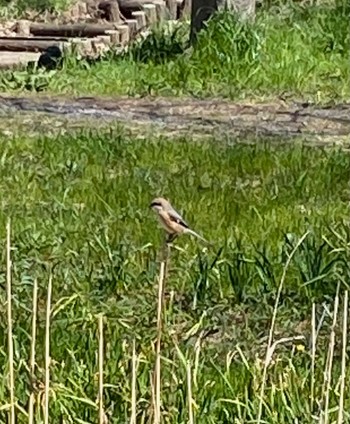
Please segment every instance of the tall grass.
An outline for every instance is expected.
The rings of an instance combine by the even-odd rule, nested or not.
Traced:
[[[233,14],[219,14],[210,22],[207,30],[201,33],[195,49],[187,49],[189,27],[184,23],[174,29],[156,29],[145,41],[135,44],[123,58],[109,55],[104,59],[93,64],[71,58],[67,60],[63,70],[49,73],[8,72],[0,74],[0,88],[5,89],[36,89],[56,93],[120,95],[190,95],[199,97],[210,96],[222,96],[234,99],[250,97],[256,98],[276,96],[308,98],[318,102],[335,101],[349,98],[350,93],[349,48],[350,38],[348,29],[349,13],[349,3],[336,5],[304,6],[290,4],[259,11],[254,24],[239,23]]]
[[[184,237],[175,243],[168,273],[161,351],[161,414],[164,422],[175,423],[190,421],[205,423],[257,421],[262,401],[261,422],[276,423],[312,422],[323,414],[332,423],[343,410],[344,421],[348,420],[349,401],[338,388],[350,389],[344,365],[344,307],[334,311],[334,301],[339,284],[339,306],[349,282],[349,232],[348,175],[350,156],[340,150],[318,150],[296,145],[272,146],[262,140],[256,145],[237,145],[235,140],[132,138],[125,132],[83,131],[54,137],[19,135],[2,139],[0,145],[1,200],[0,233],[5,240],[6,217],[11,215],[12,299],[16,415],[19,423],[27,422],[28,398],[33,391],[28,360],[30,353],[33,284],[38,280],[38,305],[37,312],[35,410],[40,410],[45,388],[45,337],[47,282],[52,271],[52,303],[50,318],[50,377],[49,406],[50,422],[98,422],[99,365],[99,337],[96,316],[103,312],[103,410],[110,423],[147,422],[151,410],[154,361],[154,342],[156,338],[158,253],[163,238],[148,207],[150,199],[161,194],[169,197],[193,228],[215,243],[215,249],[203,250],[193,239]],[[264,360],[278,287],[288,260],[292,256],[282,286],[273,332],[274,351],[264,379]],[[0,386],[1,419],[11,401],[6,380]],[[0,351],[0,371],[7,376],[9,357],[5,348]],[[1,346],[6,346],[7,326],[2,319],[0,326]],[[322,391],[325,369],[332,376],[326,392]],[[6,314],[5,295],[2,291],[2,312]],[[309,234],[298,247],[298,241],[307,230]],[[326,357],[331,345],[332,367]],[[329,407],[325,411],[325,392],[328,397]],[[0,284],[7,278],[2,272]],[[266,385],[260,397],[262,381]],[[275,343],[288,338],[288,343]]]

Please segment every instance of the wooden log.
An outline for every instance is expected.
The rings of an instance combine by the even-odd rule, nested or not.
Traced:
[[[97,36],[96,39],[100,41],[100,42],[105,44],[108,48],[109,47],[111,43],[110,42],[110,36],[108,35],[103,35],[101,36]]]
[[[61,25],[41,23],[32,23],[30,27],[30,31],[33,35],[38,36],[54,36],[77,37],[95,37],[99,35],[104,35],[107,30],[111,30],[115,29],[115,25],[110,23],[100,24],[84,24],[80,23],[76,24],[69,24]]]
[[[165,20],[166,18],[166,5],[164,0],[153,0],[152,3],[152,4],[156,6],[157,21],[161,22]]]
[[[191,14],[192,6],[192,0],[183,0],[181,3],[180,8],[181,12],[178,14],[180,15],[179,18],[183,18],[187,19],[190,18]]]
[[[152,25],[157,22],[157,17],[156,6],[153,4],[145,4],[143,7],[143,9],[146,15],[146,20],[148,25]]]
[[[138,23],[136,19],[127,19],[126,18],[125,23],[129,28],[129,36],[130,38],[134,38],[136,36],[138,29]]]
[[[64,45],[64,42],[53,40],[37,40],[29,38],[25,40],[16,40],[13,36],[13,39],[9,38],[5,40],[4,39],[0,40],[0,51],[12,51],[17,52],[21,51],[34,52],[38,52],[43,51],[52,46],[56,46],[60,49],[62,49]]]
[[[28,36],[14,36],[16,37],[8,36],[0,36],[0,41],[5,41],[9,40],[11,41],[15,40],[20,41],[30,41],[34,40],[39,41],[68,41],[72,39],[68,37],[59,37],[41,36],[35,37],[31,36],[27,37]]]
[[[120,39],[119,40],[121,45],[124,45],[128,44],[130,38],[129,33],[129,26],[127,25],[119,25],[115,28],[118,30],[120,37]]]
[[[144,4],[150,3],[150,0],[118,0],[119,7],[122,13],[124,13],[124,11],[127,11],[131,13],[133,11],[139,11],[143,9]]]
[[[106,0],[99,3],[98,7],[103,13],[101,17],[109,22],[120,23],[121,20],[119,6],[117,0]]]
[[[168,10],[167,9],[168,15],[170,20],[175,20],[177,16],[177,0],[166,0],[166,6]]]
[[[30,21],[25,20],[21,20],[16,23],[16,27],[15,29],[18,35],[23,36],[29,36],[30,34]]]
[[[137,31],[139,31],[146,27],[146,16],[145,12],[141,11],[135,11],[131,13],[133,17],[137,22]]]
[[[80,9],[79,4],[73,4],[73,5],[69,11],[71,19],[73,20],[73,22],[80,17]]]
[[[120,36],[119,32],[115,30],[110,30],[112,31],[106,31],[106,34],[109,35],[110,39],[110,43],[113,45],[117,45],[120,44]]]
[[[78,3],[79,11],[79,15],[81,16],[85,16],[88,12],[87,3],[83,2],[79,2],[81,3]]]
[[[28,52],[11,53],[7,52],[0,52],[0,69],[13,69],[25,67],[31,63],[36,63],[40,57],[40,53]]]
[[[91,39],[86,39],[76,38],[78,39],[73,39],[72,38],[71,43],[66,43],[65,46],[64,50],[73,53],[79,57],[81,58],[84,57],[91,55],[92,51],[92,44]]]
[[[93,53],[95,56],[99,56],[106,52],[107,48],[107,47],[104,42],[102,42],[97,38],[93,38],[91,41],[92,45],[92,49]]]

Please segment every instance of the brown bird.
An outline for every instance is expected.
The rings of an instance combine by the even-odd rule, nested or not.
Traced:
[[[178,236],[182,234],[190,234],[198,238],[209,245],[210,243],[194,231],[190,229],[188,225],[184,220],[180,214],[171,206],[170,202],[163,198],[156,198],[151,202],[150,206],[157,214],[159,221],[161,225],[165,230],[168,236],[167,238],[167,242],[171,242]]]

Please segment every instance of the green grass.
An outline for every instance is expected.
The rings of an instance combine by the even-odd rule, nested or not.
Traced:
[[[16,398],[25,409],[30,387],[27,369],[30,335],[31,294],[34,277],[39,281],[39,331],[37,348],[38,380],[43,381],[45,299],[49,270],[53,265],[53,315],[51,328],[52,384],[50,411],[52,422],[97,422],[96,398],[97,394],[97,313],[105,314],[105,406],[112,423],[127,423],[130,416],[132,342],[135,338],[139,360],[137,393],[139,421],[148,416],[151,393],[150,374],[154,363],[153,344],[156,333],[157,278],[162,234],[148,205],[153,196],[166,195],[195,230],[214,242],[215,247],[208,250],[186,235],[174,245],[166,291],[166,323],[163,348],[162,395],[164,423],[187,423],[186,369],[176,345],[191,364],[195,418],[200,423],[246,423],[256,421],[266,340],[277,288],[288,255],[299,238],[309,229],[310,233],[298,250],[288,270],[276,323],[276,339],[297,334],[299,325],[311,317],[311,303],[317,302],[318,319],[322,312],[322,301],[331,308],[337,284],[341,282],[341,292],[349,282],[349,154],[338,150],[310,149],[297,144],[277,148],[260,139],[255,146],[237,145],[235,140],[218,139],[195,141],[189,139],[131,138],[122,130],[101,132],[87,131],[52,137],[18,135],[0,139],[0,179],[1,201],[0,234],[4,241],[6,218],[12,218],[14,327]],[[268,372],[263,419],[268,423],[312,423],[311,413],[318,414],[317,406],[310,412],[310,354],[307,342],[304,352],[288,346],[279,346]],[[321,397],[329,321],[327,317],[319,341],[316,368],[316,400]],[[4,376],[7,372],[5,298],[2,292],[0,370]],[[337,343],[330,406],[337,406],[339,394],[335,387],[340,370],[339,346]],[[0,402],[3,406],[9,399],[4,378],[0,388]],[[202,343],[197,360],[195,346],[201,333]],[[310,329],[308,324],[302,334],[308,337]],[[18,422],[27,422],[23,414]],[[347,397],[345,411],[350,405]],[[4,270],[0,278],[5,281]]]
[[[222,96],[234,99],[248,97],[255,98],[281,95],[311,99],[318,102],[335,101],[349,99],[350,93],[349,47],[350,41],[348,28],[349,12],[348,4],[336,6],[308,6],[304,8],[291,5],[259,11],[254,25],[240,25],[232,15],[218,15],[210,24],[208,30],[200,35],[198,44],[194,50],[184,50],[189,30],[185,23],[170,38],[167,31],[159,29],[140,45],[135,45],[125,57],[108,56],[105,60],[90,64],[69,59],[62,70],[48,76],[40,76],[37,81],[32,81],[34,76],[18,73],[14,75],[7,72],[0,74],[0,86],[4,89],[21,89],[32,86],[54,93],[101,95],[159,95]]]
[[[71,2],[70,0],[0,0],[0,18],[5,18],[10,19],[19,18],[25,16],[30,12],[34,16],[41,12],[47,11],[51,12],[56,11],[61,11],[67,9]]]

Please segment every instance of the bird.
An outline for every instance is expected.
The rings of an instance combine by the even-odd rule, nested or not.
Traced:
[[[175,240],[176,237],[182,234],[188,234],[192,235],[196,237],[205,243],[210,244],[209,242],[197,233],[189,228],[189,226],[182,217],[172,206],[169,201],[163,198],[159,197],[152,200],[150,206],[157,215],[161,225],[165,230],[167,234],[167,243],[170,243]]]

